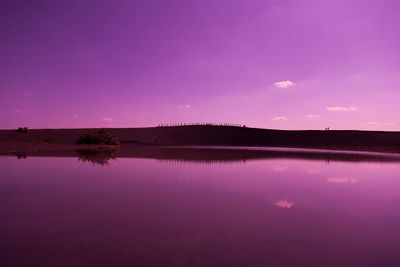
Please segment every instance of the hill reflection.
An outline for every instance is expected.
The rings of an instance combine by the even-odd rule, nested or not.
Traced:
[[[91,163],[94,165],[103,166],[110,165],[111,160],[118,158],[133,158],[154,159],[164,164],[171,163],[185,164],[186,163],[192,163],[204,165],[217,164],[244,164],[250,160],[287,159],[299,159],[320,161],[324,161],[328,164],[335,161],[348,162],[400,162],[400,154],[388,153],[357,152],[343,151],[338,150],[334,151],[310,149],[270,148],[266,147],[262,148],[258,147],[183,147],[149,146],[125,145],[117,149],[92,149],[72,151],[37,151],[26,153],[20,152],[15,154],[16,158],[23,159],[33,156],[50,157],[78,157],[78,161]]]
[[[208,165],[219,164],[223,165],[234,164],[244,164],[246,163],[246,159],[242,158],[244,159],[236,159],[238,160],[232,159],[219,159],[221,160],[215,159],[211,160],[205,159],[157,159],[158,163],[163,164],[169,164],[173,163],[178,164],[184,164],[188,163],[202,165]]]
[[[183,164],[188,162],[202,164],[230,164],[245,163],[249,160],[266,159],[300,159],[324,161],[328,163],[332,161],[365,162],[400,162],[400,154],[380,153],[358,152],[297,149],[260,148],[232,148],[210,147],[137,147],[122,146],[120,151],[118,157],[149,158],[156,159],[162,163],[171,162],[181,163]]]

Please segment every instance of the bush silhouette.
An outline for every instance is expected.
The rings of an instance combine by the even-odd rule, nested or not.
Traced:
[[[24,133],[28,132],[28,128],[26,127],[19,127],[16,131],[19,133]]]
[[[112,145],[119,146],[119,142],[118,138],[113,135],[106,130],[105,129],[101,129],[99,130],[93,130],[88,132],[81,135],[76,142],[78,144],[95,144],[108,145]]]

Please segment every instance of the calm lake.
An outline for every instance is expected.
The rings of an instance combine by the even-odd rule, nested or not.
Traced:
[[[338,156],[333,157],[262,157],[256,158],[224,157],[205,160],[204,154],[215,153],[211,150],[203,153],[201,157],[152,157],[118,158],[107,157],[98,159],[92,155],[82,155],[78,157],[0,156],[0,266],[249,266],[400,266],[400,161]]]

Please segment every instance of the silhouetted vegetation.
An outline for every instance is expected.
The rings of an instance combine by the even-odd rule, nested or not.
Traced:
[[[26,127],[19,127],[16,131],[16,132],[21,133],[27,133],[28,132],[28,128]]]
[[[189,126],[216,126],[241,127],[246,127],[245,125],[234,123],[217,123],[203,122],[201,123],[164,123],[158,124],[157,128],[158,127],[172,127]]]
[[[16,152],[16,157],[19,159],[26,159],[27,157],[27,153],[21,152],[17,153]]]
[[[78,150],[79,160],[79,161],[92,163],[94,165],[99,165],[103,166],[105,165],[109,165],[109,160],[114,159],[115,159],[119,151],[115,150]]]
[[[78,144],[89,144],[108,145],[112,145],[119,146],[120,143],[117,137],[110,133],[106,130],[105,129],[101,129],[99,130],[93,130],[88,132],[81,135],[76,142]]]

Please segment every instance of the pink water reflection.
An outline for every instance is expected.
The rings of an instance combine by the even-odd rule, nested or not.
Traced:
[[[359,163],[314,161],[290,159],[253,160],[229,164],[204,164],[143,159],[118,158],[106,166],[95,165],[72,158],[28,158],[23,160],[9,157],[0,157],[1,176],[0,181],[1,213],[0,266],[375,266],[399,266],[400,258],[397,252],[400,248],[400,163]],[[276,167],[286,170],[276,172]]]

